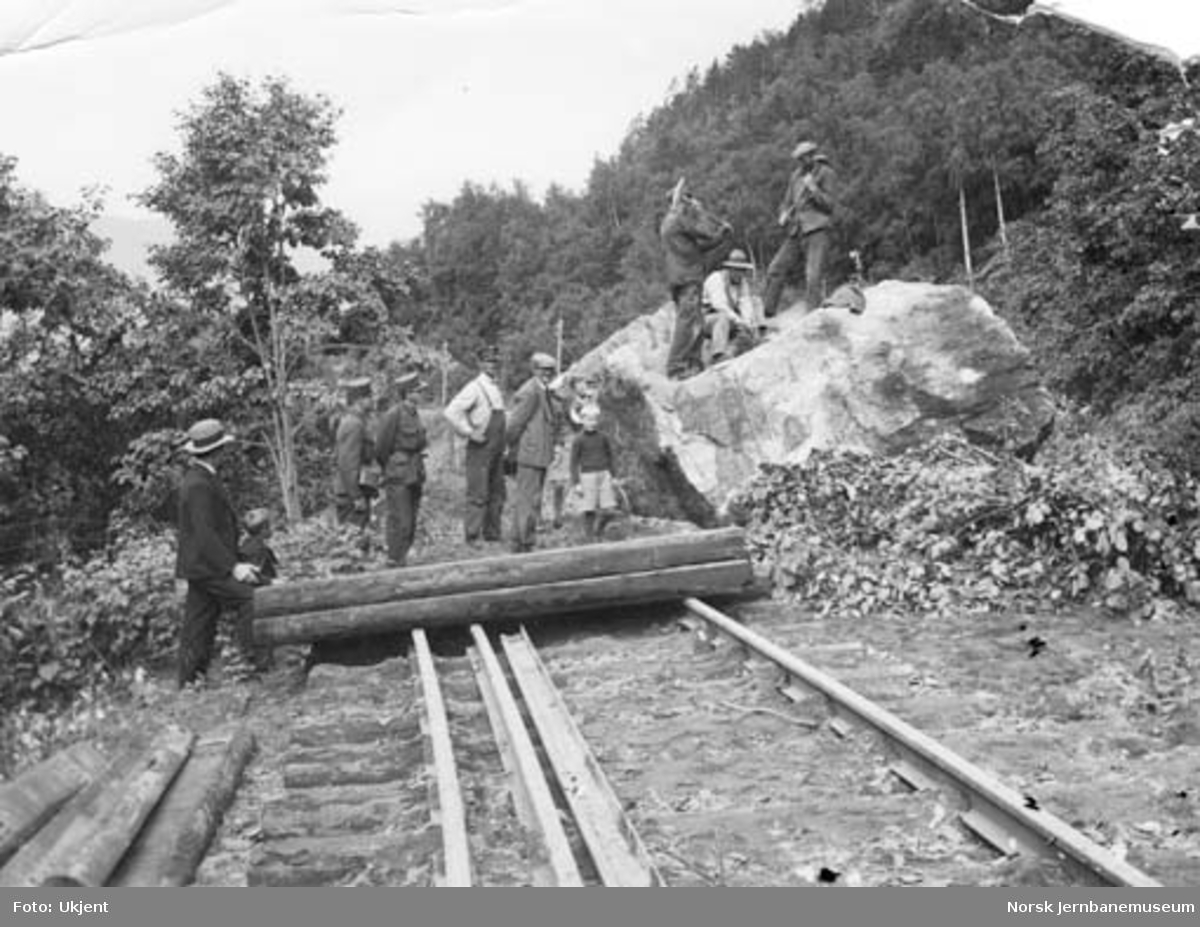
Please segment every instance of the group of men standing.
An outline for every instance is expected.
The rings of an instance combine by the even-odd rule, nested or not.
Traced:
[[[758,343],[767,332],[768,320],[777,314],[787,279],[802,263],[805,270],[805,306],[810,310],[823,304],[824,278],[835,205],[835,174],[827,158],[812,141],[802,141],[791,152],[795,164],[776,220],[786,235],[768,267],[762,302],[754,296],[749,280],[754,267],[743,250],[734,248],[733,227],[710,214],[697,199],[686,192],[683,179],[670,192],[670,205],[659,230],[665,248],[667,281],[677,314],[667,364],[667,376],[681,380],[704,370],[703,348],[706,337],[711,340],[710,363],[715,364]]]
[[[561,401],[549,387],[557,372],[556,360],[545,353],[535,353],[531,359],[532,373],[507,404],[496,378],[499,354],[490,347],[479,354],[477,375],[454,396],[442,413],[456,433],[466,440],[466,490],[463,539],[472,547],[502,540],[502,512],[507,499],[506,465],[514,479],[511,542],[513,552],[526,552],[534,547],[547,471],[553,462],[558,441]],[[417,376],[396,382],[402,398],[384,417],[373,442],[369,433],[370,381],[366,379],[347,382],[347,407],[338,424],[335,441],[335,486],[338,521],[364,528],[369,523],[372,490],[363,470],[373,462],[381,468],[386,507],[385,531],[389,565],[404,566],[412,544],[425,476],[422,458],[428,440],[416,409],[408,398]]]

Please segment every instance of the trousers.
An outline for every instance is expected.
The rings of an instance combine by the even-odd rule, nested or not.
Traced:
[[[423,490],[423,482],[405,483],[393,481],[385,481],[385,534],[388,559],[393,566],[406,566],[407,556],[415,538],[416,526]]]
[[[807,311],[813,311],[823,303],[824,275],[824,265],[830,242],[830,231],[825,228],[801,235],[789,235],[783,242],[768,266],[764,291],[763,312],[769,319],[777,313],[785,284],[803,258],[805,270],[805,302]]]
[[[536,530],[541,508],[542,496],[547,468],[518,465],[516,477],[515,499],[513,512],[512,545],[515,552],[532,551],[535,542]]]
[[[257,646],[253,639],[254,586],[229,578],[188,580],[183,619],[179,632],[177,665],[179,686],[182,687],[206,674],[210,665],[219,617],[226,608],[235,611],[234,640],[244,657],[258,670],[266,669],[270,662],[269,651]]]
[[[505,413],[495,409],[490,416],[483,443],[468,441],[466,452],[466,508],[464,520],[464,534],[468,543],[482,537],[486,540],[499,540],[501,536],[501,518],[506,495],[505,479],[503,470]]]

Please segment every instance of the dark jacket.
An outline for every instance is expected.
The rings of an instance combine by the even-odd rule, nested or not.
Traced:
[[[238,518],[221,481],[201,465],[193,462],[185,472],[179,490],[178,544],[175,576],[187,580],[228,578],[238,560]]]
[[[405,484],[423,483],[425,478],[423,455],[428,443],[426,431],[416,407],[408,400],[401,400],[391,407],[385,415],[380,425],[375,450],[377,461],[384,470],[384,483]]]
[[[731,250],[734,244],[732,230],[728,225],[719,225],[709,216],[699,217],[692,211],[698,207],[684,200],[668,211],[660,226],[660,236],[666,252],[666,272],[668,287],[674,288],[686,283],[703,283],[705,276],[721,263]]]
[[[786,217],[786,226],[789,235],[806,234],[826,228],[832,224],[836,204],[835,195],[836,175],[824,156],[818,155],[811,167],[798,167],[791,176],[781,207],[781,214]]]
[[[535,375],[525,382],[514,396],[506,433],[506,441],[510,454],[515,453],[518,465],[547,469],[553,460],[558,428],[556,401],[546,386]]]
[[[372,444],[363,417],[353,410],[349,410],[340,419],[337,428],[335,440],[335,493],[339,498],[356,499],[361,493],[359,478],[361,467],[374,459]]]

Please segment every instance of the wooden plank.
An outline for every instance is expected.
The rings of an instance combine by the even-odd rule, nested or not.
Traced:
[[[274,585],[257,589],[255,596],[255,615],[260,618],[450,595],[512,587],[524,587],[743,558],[747,557],[744,532],[736,527],[533,552],[362,573],[324,579]]]
[[[577,825],[605,886],[661,886],[663,881],[598,762],[576,724],[523,627],[519,635],[502,635],[501,640],[512,670],[556,775],[560,787],[572,809]]]
[[[115,761],[106,773],[64,806],[58,815],[14,856],[0,875],[0,883],[15,886],[102,886],[113,872],[162,795],[185,762],[195,739],[193,734],[173,725],[157,736],[145,752],[133,752]]]
[[[583,881],[535,749],[521,716],[520,710],[508,686],[503,670],[483,628],[475,623],[470,629],[477,653],[484,666],[504,730],[503,736],[510,746],[518,770],[519,786],[525,794],[545,846],[556,885],[560,887],[583,886]]]
[[[141,833],[107,884],[117,886],[165,887],[191,884],[226,810],[234,798],[243,772],[256,748],[255,738],[242,724],[229,724],[197,739],[187,762],[147,821]]]
[[[444,855],[444,885],[451,887],[470,887],[472,883],[471,863],[464,808],[446,713],[433,659],[424,630],[418,628],[411,633],[417,658],[420,682],[425,705],[425,715],[434,758],[436,786]]]
[[[434,628],[485,622],[543,617],[568,618],[572,613],[682,599],[688,596],[738,594],[753,586],[753,572],[746,559],[540,585],[486,590],[462,594],[255,619],[255,639],[273,645],[389,633],[405,633],[416,627]]]
[[[59,808],[107,767],[112,760],[89,741],[73,745],[31,768],[10,782],[0,785],[0,866],[11,856],[52,817]]]

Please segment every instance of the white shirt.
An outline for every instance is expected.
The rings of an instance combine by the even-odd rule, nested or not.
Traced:
[[[486,429],[493,411],[505,411],[503,395],[498,386],[487,373],[480,373],[476,378],[468,383],[448,404],[443,414],[456,432],[465,437],[476,437]]]
[[[748,276],[744,276],[739,284],[734,285],[727,269],[719,269],[708,275],[703,286],[702,303],[709,310],[729,316],[740,323],[757,327],[761,324],[761,304],[753,294]]]

